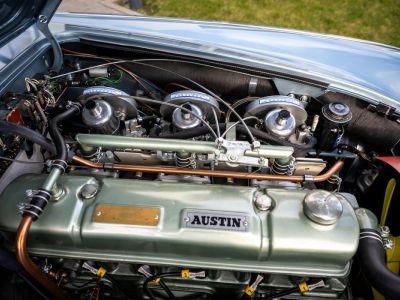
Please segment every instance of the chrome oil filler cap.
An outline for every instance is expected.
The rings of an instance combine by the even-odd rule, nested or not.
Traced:
[[[303,210],[305,215],[311,220],[316,223],[323,225],[330,225],[336,223],[339,219],[343,212],[343,207],[341,202],[339,198],[334,194],[330,192],[322,190],[313,190],[308,193],[305,197],[303,203]]]

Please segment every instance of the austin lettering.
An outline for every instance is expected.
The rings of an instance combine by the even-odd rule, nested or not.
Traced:
[[[223,227],[227,227],[240,228],[241,220],[242,222],[241,218],[237,217],[226,217],[208,216],[202,215],[200,216],[195,214],[191,222],[192,225],[216,226]]]

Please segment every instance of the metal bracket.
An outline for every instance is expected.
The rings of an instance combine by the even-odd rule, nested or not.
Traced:
[[[46,5],[40,14],[36,23],[38,28],[49,41],[53,49],[54,59],[53,64],[50,69],[53,71],[58,72],[60,71],[63,63],[63,57],[61,48],[59,44],[55,38],[52,34],[49,29],[48,24],[53,13],[55,12],[61,1],[48,1]]]

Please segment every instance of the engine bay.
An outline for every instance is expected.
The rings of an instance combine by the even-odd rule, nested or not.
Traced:
[[[19,257],[32,256],[35,267],[27,261],[20,262],[55,284],[53,295],[78,299],[247,299],[306,299],[369,299],[372,291],[362,289],[366,279],[359,272],[363,264],[354,259],[359,249],[360,235],[369,235],[372,229],[386,247],[390,243],[388,227],[394,236],[400,235],[400,228],[390,204],[383,205],[390,167],[382,157],[398,157],[400,150],[400,115],[349,95],[332,92],[324,84],[286,76],[273,75],[258,69],[161,53],[119,47],[93,42],[85,44],[67,43],[63,45],[64,64],[61,72],[44,74],[31,71],[30,77],[19,78],[1,98],[0,227],[2,245],[12,252],[16,243]],[[26,222],[20,226],[21,214]]]

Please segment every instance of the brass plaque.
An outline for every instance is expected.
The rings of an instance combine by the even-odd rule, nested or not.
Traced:
[[[133,225],[152,226],[156,226],[159,224],[160,216],[160,208],[140,207],[125,206],[111,205],[97,205],[94,216],[94,222],[101,223],[116,224]]]

